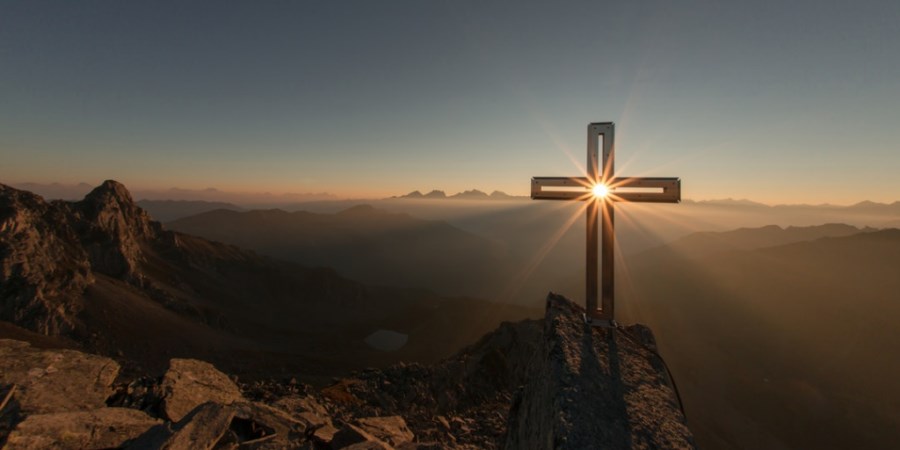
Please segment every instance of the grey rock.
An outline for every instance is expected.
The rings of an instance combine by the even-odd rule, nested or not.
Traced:
[[[203,361],[188,359],[172,359],[168,370],[163,377],[160,388],[162,392],[162,412],[170,421],[177,422],[199,405],[208,402],[214,402],[228,405],[243,399],[241,392],[232,380],[226,375],[216,369],[213,365]]]
[[[136,205],[125,187],[109,179],[91,192],[81,202],[47,201],[37,195],[0,184],[0,318],[45,335],[71,334],[79,328],[78,314],[84,309],[83,291],[95,282],[94,274],[99,273],[115,277],[135,285],[141,285],[143,278],[140,269],[144,259],[142,247],[165,234],[160,224],[151,220],[147,213]]]
[[[160,420],[152,418],[142,411],[124,408],[102,408],[97,410],[30,415],[17,425],[10,435],[4,448],[9,450],[42,449],[96,449],[119,448],[147,431],[152,427],[161,424]]]
[[[0,339],[0,384],[13,384],[18,387],[14,397],[22,413],[27,414],[49,413],[96,409],[106,406],[106,401],[112,392],[111,386],[119,372],[120,366],[111,359],[70,350],[40,350],[33,348],[26,342]]]

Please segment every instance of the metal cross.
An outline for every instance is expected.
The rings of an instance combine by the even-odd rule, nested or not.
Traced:
[[[614,326],[614,202],[635,202],[680,203],[681,182],[679,178],[614,177],[614,122],[589,123],[587,143],[587,177],[533,177],[531,184],[531,198],[547,200],[574,200],[587,201],[586,305],[587,319],[596,326]],[[602,270],[600,278],[602,284],[599,291],[602,302],[598,310],[598,269]],[[598,233],[602,244],[602,261],[598,268]],[[602,165],[598,165],[599,148],[602,141]],[[602,210],[602,227],[599,225]]]

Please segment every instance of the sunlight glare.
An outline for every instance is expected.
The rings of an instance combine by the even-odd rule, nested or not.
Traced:
[[[598,198],[602,198],[606,197],[609,193],[609,188],[604,184],[597,184],[592,188],[592,192],[594,196]]]

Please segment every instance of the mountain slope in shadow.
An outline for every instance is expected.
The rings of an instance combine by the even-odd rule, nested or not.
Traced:
[[[78,202],[47,202],[33,194],[0,185],[0,319],[44,335],[61,336],[90,350],[119,357],[136,370],[158,370],[173,356],[208,359],[238,374],[273,376],[277,372],[324,376],[372,365],[381,365],[401,360],[433,361],[449,354],[496,327],[499,321],[521,319],[537,312],[470,299],[446,298],[427,291],[370,286],[344,278],[331,269],[313,269],[268,258],[234,247],[166,230],[135,205],[126,188],[109,180]],[[408,344],[396,352],[378,352],[365,344],[364,338],[382,328],[409,335]]]
[[[892,448],[900,437],[900,404],[896,376],[900,371],[900,362],[891,357],[900,343],[896,321],[900,308],[900,230],[891,229],[824,238],[762,248],[760,239],[739,239],[753,232],[746,230],[726,235],[731,243],[714,251],[704,245],[675,247],[653,252],[652,257],[637,258],[627,267],[628,282],[623,280],[620,301],[628,319],[641,321],[653,327],[682,391],[690,424],[701,447],[754,449],[801,448]]]
[[[392,213],[365,205],[358,205],[334,214],[318,214],[301,211],[290,213],[280,210],[258,210],[246,212],[219,210],[180,219],[166,225],[174,230],[254,250],[266,255],[306,265],[330,267],[353,279],[372,284],[425,288],[452,295],[480,295],[483,286],[495,284],[502,249],[492,242],[456,228],[444,222],[421,220],[402,213]]]
[[[226,210],[241,211],[245,209],[232,203],[197,200],[152,200],[144,199],[136,202],[138,206],[148,212],[152,219],[161,222],[166,222],[203,213],[222,209]]]

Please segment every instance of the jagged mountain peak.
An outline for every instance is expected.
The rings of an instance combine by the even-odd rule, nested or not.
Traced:
[[[92,190],[86,195],[85,199],[95,200],[102,199],[113,199],[121,203],[134,203],[133,199],[128,189],[120,182],[113,180],[105,180],[103,183]]]
[[[143,259],[141,248],[143,244],[159,237],[162,232],[160,224],[151,220],[150,216],[136,204],[127,188],[122,184],[113,180],[107,180],[87,194],[83,200],[72,205],[74,212],[74,226],[89,254],[92,267],[96,271],[112,276],[128,279],[140,278],[138,265]]]
[[[488,198],[488,194],[484,192],[477,189],[471,189],[473,190],[468,190],[455,194],[450,198],[473,199],[479,199]]]
[[[96,224],[111,231],[110,227],[115,226],[126,229],[130,229],[140,235],[152,235],[151,219],[148,214],[136,204],[127,188],[122,184],[113,180],[107,180],[87,194],[83,200],[75,204],[77,209],[89,220],[97,222]]]

